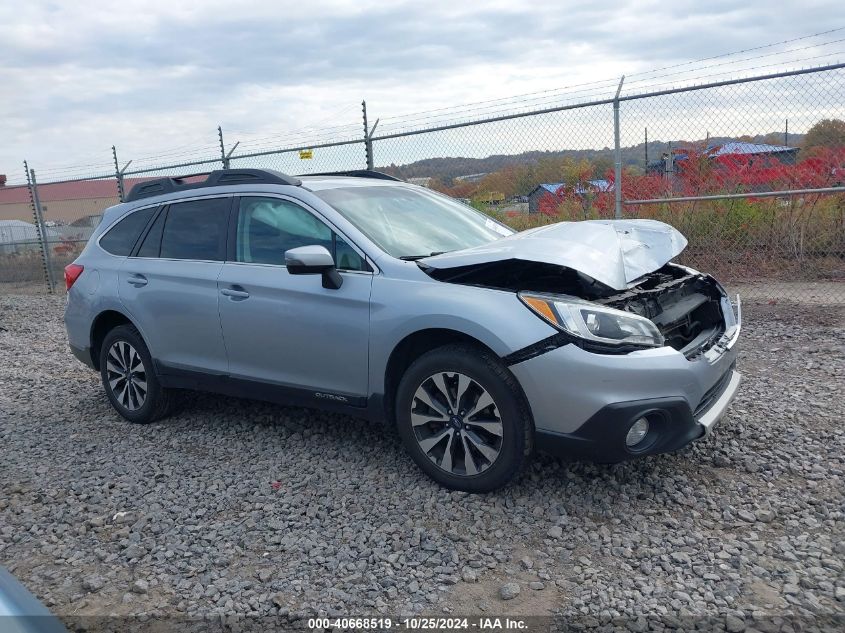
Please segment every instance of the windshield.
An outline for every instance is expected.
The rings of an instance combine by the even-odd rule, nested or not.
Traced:
[[[428,190],[396,186],[353,187],[314,190],[315,194],[333,207],[383,250],[396,258],[415,259],[435,254],[479,246],[512,234],[512,230],[481,213],[446,196]]]

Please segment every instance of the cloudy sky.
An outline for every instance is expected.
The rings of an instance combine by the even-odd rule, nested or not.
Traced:
[[[777,42],[842,27],[831,19],[842,15],[841,0],[711,0],[632,0],[614,8],[612,3],[509,0],[482,2],[380,0],[281,2],[158,0],[29,1],[0,3],[0,117],[4,130],[0,153],[0,172],[20,181],[24,157],[46,176],[108,170],[113,143],[123,159],[133,158],[138,163],[214,155],[217,125],[222,125],[228,145],[238,139],[247,150],[337,135],[357,134],[361,100],[366,98],[371,121],[381,116],[386,130],[444,115],[432,113],[406,118],[402,115],[569,86],[577,98],[612,93],[614,78]],[[806,60],[805,65],[842,61],[844,30],[816,38],[761,50],[757,54],[785,53],[757,61],[757,65]],[[756,64],[750,52],[746,66],[724,66],[718,72],[739,72]],[[561,93],[540,93],[534,100],[564,98]],[[702,64],[686,69],[704,75]]]

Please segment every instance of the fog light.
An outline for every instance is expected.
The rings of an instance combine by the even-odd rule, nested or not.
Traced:
[[[641,417],[632,425],[627,434],[625,440],[626,444],[629,448],[634,447],[640,443],[641,443],[648,433],[649,429],[649,422],[645,417]]]

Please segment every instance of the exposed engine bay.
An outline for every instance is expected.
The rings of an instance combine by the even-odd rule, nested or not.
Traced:
[[[530,291],[573,296],[615,309],[633,313],[650,319],[660,331],[668,345],[690,357],[704,352],[716,342],[726,330],[721,304],[722,294],[716,281],[709,275],[691,272],[680,266],[669,263],[637,280],[633,286],[622,291],[615,290],[576,270],[555,264],[514,259],[508,259],[472,265],[443,269],[420,266],[427,274],[440,281],[514,291]]]
[[[596,301],[601,304],[618,309],[635,313],[650,319],[664,336],[666,344],[690,356],[705,351],[725,332],[725,324],[721,302],[722,294],[715,280],[708,275],[688,272],[681,267],[668,264],[659,270],[649,274],[643,282],[630,290]]]

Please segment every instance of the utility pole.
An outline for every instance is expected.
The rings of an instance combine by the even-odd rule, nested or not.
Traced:
[[[784,143],[785,147],[789,147],[788,132],[788,117],[785,121]]]
[[[647,175],[648,171],[648,166],[649,162],[648,155],[648,130],[646,126],[645,131],[645,142],[644,171]]]

